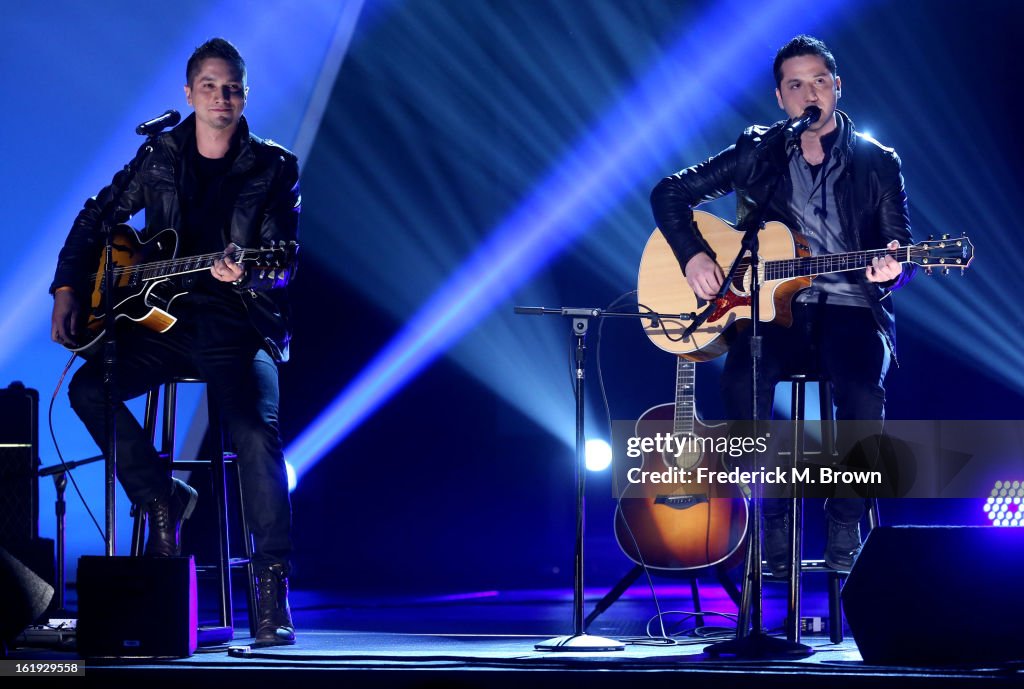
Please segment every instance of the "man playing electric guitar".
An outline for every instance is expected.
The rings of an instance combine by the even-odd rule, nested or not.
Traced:
[[[781,221],[806,237],[813,255],[905,246],[911,241],[907,201],[897,154],[855,130],[852,120],[836,108],[842,90],[833,56],[822,41],[802,34],[779,49],[773,64],[777,103],[791,120],[818,109],[821,115],[797,137],[783,134],[787,122],[748,128],[733,145],[708,160],[661,180],[650,197],[655,219],[697,297],[713,301],[724,280],[722,266],[728,266],[735,256],[714,256],[693,222],[693,206],[736,191],[738,224],[757,210],[763,221]],[[893,305],[889,293],[906,283],[914,272],[888,255],[875,259],[865,271],[832,273],[815,278],[811,287],[795,297],[792,327],[762,323],[763,347],[759,418],[770,418],[775,384],[789,374],[816,373],[832,382],[838,420],[881,421],[884,417],[884,379],[895,354]],[[825,504],[829,522],[825,561],[832,568],[848,571],[861,547],[859,523],[864,511],[863,499],[832,499]],[[751,412],[749,328],[731,342],[721,382],[726,411],[730,419],[749,419]],[[788,574],[789,517],[785,500],[765,500],[765,556],[774,575]]]
[[[294,643],[294,629],[287,601],[290,550],[290,508],[285,465],[278,425],[278,363],[287,360],[289,335],[287,287],[292,271],[249,271],[234,260],[238,247],[281,246],[296,241],[300,206],[298,161],[288,150],[252,135],[242,114],[247,96],[245,63],[235,46],[217,37],[197,48],[187,62],[185,96],[194,113],[142,153],[137,175],[128,185],[122,172],[79,212],[60,254],[51,290],[55,298],[52,322],[52,339],[68,346],[79,343],[84,326],[78,321],[80,297],[91,290],[89,275],[96,272],[103,244],[101,217],[105,206],[124,188],[112,220],[122,223],[144,207],[147,216],[143,239],[159,243],[158,234],[169,228],[177,232],[180,256],[212,255],[210,270],[191,274],[185,295],[174,299],[176,322],[163,333],[117,320],[116,410],[118,478],[132,502],[146,511],[149,523],[146,556],[163,557],[180,554],[179,525],[191,514],[198,494],[185,483],[171,478],[141,426],[120,400],[131,399],[176,376],[199,375],[207,383],[208,393],[231,437],[238,457],[247,519],[254,536],[259,598],[258,646]],[[68,386],[71,404],[99,446],[106,448],[102,357],[89,357]],[[114,318],[108,314],[106,328],[115,328]]]

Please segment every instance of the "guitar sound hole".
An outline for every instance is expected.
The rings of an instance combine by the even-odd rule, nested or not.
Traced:
[[[667,468],[677,468],[681,470],[690,470],[700,463],[702,455],[699,441],[691,436],[683,434],[675,434],[672,439],[672,446],[662,453],[662,461]]]
[[[748,296],[750,291],[751,276],[750,263],[750,259],[747,255],[741,261],[739,270],[732,280],[730,287],[731,291],[742,296]]]

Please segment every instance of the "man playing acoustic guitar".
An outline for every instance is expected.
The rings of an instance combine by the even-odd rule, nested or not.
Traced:
[[[256,645],[294,644],[294,629],[287,601],[291,518],[286,471],[278,423],[278,362],[287,361],[289,334],[287,289],[292,267],[269,271],[247,269],[235,259],[239,247],[295,245],[300,207],[298,161],[288,150],[252,135],[242,114],[248,93],[244,60],[231,42],[215,37],[196,49],[187,62],[185,96],[194,113],[170,132],[160,135],[142,158],[135,178],[123,191],[113,219],[122,223],[144,208],[147,223],[141,239],[161,243],[152,237],[169,227],[177,232],[178,256],[209,256],[208,269],[185,276],[174,290],[173,308],[176,319],[165,333],[135,326],[117,328],[118,355],[116,373],[118,478],[132,502],[146,510],[149,526],[145,555],[163,557],[180,555],[180,525],[194,509],[197,491],[168,474],[145,432],[120,400],[131,399],[174,377],[200,375],[230,435],[238,456],[247,521],[254,535],[260,614]],[[71,348],[87,335],[79,317],[87,308],[104,242],[101,230],[102,210],[126,182],[121,172],[79,212],[60,254],[51,290],[55,298],[52,321],[52,339]],[[90,356],[69,384],[70,403],[100,447],[105,447],[103,357]]]
[[[752,126],[730,147],[706,161],[662,179],[651,194],[654,217],[697,298],[713,301],[722,285],[725,269],[736,256],[716,256],[694,224],[693,206],[734,191],[737,195],[737,219],[740,226],[750,214],[760,212],[762,221],[779,221],[806,237],[812,255],[898,247],[911,241],[907,202],[898,155],[855,129],[850,117],[836,108],[842,86],[832,54],[821,40],[801,34],[779,49],[773,65],[778,105],[792,121],[818,109],[821,115],[798,136],[784,136],[785,120],[770,127]],[[814,278],[812,286],[795,297],[792,327],[762,323],[763,353],[759,398],[759,418],[770,419],[774,386],[787,375],[810,372],[827,378],[833,387],[837,420],[881,421],[884,417],[884,379],[894,354],[894,314],[890,292],[909,281],[914,267],[903,268],[891,255],[875,258],[865,271],[831,273]],[[825,504],[829,522],[825,561],[832,569],[849,570],[861,546],[859,523],[864,511],[863,499],[831,499]],[[721,383],[726,412],[731,420],[751,418],[750,329],[746,329],[730,344]],[[765,500],[765,555],[774,576],[788,574],[789,515],[786,500]]]

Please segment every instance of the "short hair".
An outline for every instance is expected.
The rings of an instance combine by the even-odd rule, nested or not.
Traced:
[[[217,37],[210,39],[195,49],[187,62],[186,71],[186,82],[189,87],[200,70],[203,61],[210,58],[219,58],[228,62],[239,72],[242,82],[246,82],[246,69],[244,60],[235,46],[225,39]]]
[[[802,34],[793,38],[778,50],[773,63],[773,71],[777,87],[781,87],[782,73],[782,65],[785,60],[798,56],[813,55],[820,56],[834,78],[837,72],[837,68],[835,58],[824,42],[810,35]]]

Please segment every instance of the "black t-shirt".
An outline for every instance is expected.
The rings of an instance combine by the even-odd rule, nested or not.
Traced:
[[[228,175],[238,155],[238,143],[234,140],[226,155],[219,159],[211,159],[200,155],[194,138],[187,144],[182,184],[182,223],[178,256],[182,257],[223,252],[227,244],[231,217],[238,191],[238,184]],[[206,270],[184,276],[182,283],[189,295],[181,298],[184,304],[201,304],[216,311],[244,315],[244,308],[238,295],[232,285],[217,280]]]

